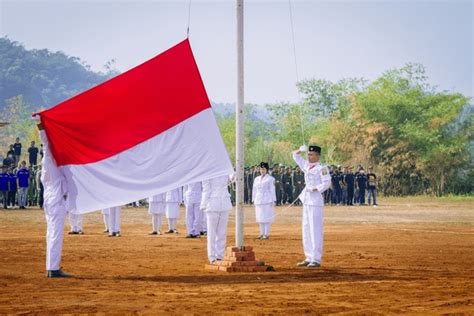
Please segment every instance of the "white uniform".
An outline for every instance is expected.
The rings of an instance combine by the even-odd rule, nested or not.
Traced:
[[[166,192],[165,198],[166,206],[166,216],[168,220],[169,228],[169,230],[176,230],[177,226],[177,222],[179,218],[179,207],[182,202],[183,198],[182,197],[182,187]]]
[[[148,198],[149,205],[148,212],[152,217],[152,222],[153,232],[160,232],[161,229],[162,217],[165,213],[166,209],[165,198],[166,193],[161,193]]]
[[[274,205],[276,201],[276,197],[275,180],[271,175],[267,174],[265,175],[261,175],[255,178],[253,183],[252,196],[252,200],[255,206],[256,216],[256,221],[259,225],[260,231],[260,236],[269,236],[270,228],[270,224],[273,223],[275,215],[274,214]]]
[[[108,224],[109,230],[109,234],[118,233],[120,233],[121,229],[120,227],[121,219],[121,207],[119,206],[114,206],[116,207],[112,207],[108,208],[109,215],[108,220],[109,218]]]
[[[321,263],[323,240],[323,211],[324,201],[322,193],[331,186],[331,178],[327,166],[322,166],[319,162],[315,163],[310,163],[302,158],[301,156],[295,152],[292,157],[304,173],[306,185],[299,197],[303,205],[302,234],[304,251],[307,262],[312,262]],[[312,190],[317,189],[317,191]]]
[[[71,228],[71,232],[82,232],[83,230],[83,225],[82,214],[78,214],[69,212],[69,220]]]
[[[202,182],[203,190],[200,208],[203,210],[207,217],[207,235],[208,257],[209,261],[212,262],[217,259],[223,259],[225,251],[226,244],[227,226],[229,211],[232,207],[230,196],[228,189],[229,180],[229,176],[222,176],[208,180]]]
[[[42,166],[41,181],[44,187],[44,204],[43,204],[47,226],[46,241],[47,245],[46,252],[46,270],[59,270],[60,266],[63,242],[63,237],[64,225],[67,212],[66,198],[67,194],[66,181],[63,175],[57,166],[51,153],[48,140],[44,130],[40,130],[40,135],[43,145],[44,155],[42,161]]]
[[[191,184],[185,185],[183,189],[184,202],[186,209],[186,219],[187,235],[199,235],[201,231],[202,221],[202,212],[200,208],[200,204],[202,196],[202,182],[197,182]]]

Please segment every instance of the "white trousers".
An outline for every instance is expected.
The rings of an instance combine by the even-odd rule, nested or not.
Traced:
[[[119,206],[115,206],[117,207],[111,207],[109,210],[109,226],[108,224],[109,229],[109,233],[115,233],[120,232],[120,225],[121,207]]]
[[[200,203],[193,203],[189,204],[186,204],[186,222],[187,234],[197,235],[201,232],[202,216],[202,212],[200,208]]]
[[[64,225],[67,212],[64,200],[61,198],[56,198],[54,202],[48,203],[45,199],[44,209],[47,226],[46,239],[46,270],[56,270],[60,269],[63,241]]]
[[[206,212],[207,222],[207,238],[208,258],[210,262],[211,262],[217,259],[223,259],[225,251],[226,244],[227,226],[228,221],[229,211],[222,212]]]
[[[83,230],[83,225],[82,214],[74,214],[69,212],[69,220],[72,232],[79,232]]]
[[[308,262],[314,262],[321,263],[323,240],[323,206],[313,206],[304,204],[303,207],[302,230],[303,246],[306,259],[304,259]]]
[[[168,222],[169,230],[176,230],[177,228],[177,223],[178,219],[174,218],[168,218]]]
[[[262,223],[258,225],[260,226],[259,227],[260,235],[262,235],[269,236],[270,230],[270,225],[272,224],[268,223]]]
[[[162,214],[156,214],[152,213],[152,228],[154,232],[160,232],[161,228],[162,220]]]

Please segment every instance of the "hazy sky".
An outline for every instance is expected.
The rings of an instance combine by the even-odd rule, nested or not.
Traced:
[[[402,66],[408,62],[420,62],[426,66],[432,83],[442,90],[453,90],[474,96],[473,79],[474,68],[473,45],[473,0],[421,1],[292,1],[292,3],[300,79],[321,78],[336,80],[346,77],[362,77],[373,79],[388,69]],[[112,58],[116,59],[116,68],[123,71],[143,62],[185,38],[188,15],[188,1],[113,1],[109,0],[71,1],[40,1],[0,0],[0,35],[24,43],[27,48],[47,48],[54,51],[60,50],[70,55],[77,56],[92,66],[94,70],[103,70],[103,65]],[[298,99],[291,36],[288,1],[245,1],[245,102],[262,103],[278,101],[294,101]],[[193,0],[191,8],[190,40],[210,98],[218,102],[236,102],[236,39],[235,1],[201,1]]]

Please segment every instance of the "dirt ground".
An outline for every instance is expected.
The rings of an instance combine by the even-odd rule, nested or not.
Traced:
[[[276,272],[231,274],[206,271],[206,239],[185,239],[183,212],[180,222],[178,235],[151,236],[147,235],[151,228],[150,219],[144,208],[124,208],[122,214],[122,238],[109,238],[103,234],[102,215],[97,212],[84,216],[85,236],[65,236],[62,265],[64,270],[75,275],[73,279],[46,279],[44,270],[45,252],[45,226],[42,210],[20,210],[0,211],[0,313],[29,313],[50,314],[54,313],[167,314],[173,313],[200,314],[210,313],[267,314],[277,313],[294,314],[308,313],[315,314],[337,313],[346,314],[438,314],[451,313],[474,314],[474,199],[452,200],[423,198],[382,200],[380,207],[325,207],[324,255],[321,269],[296,268],[295,263],[303,259],[301,239],[301,207],[278,208],[276,221],[273,226],[270,241],[258,241],[253,209],[246,208],[246,245],[254,246],[257,258],[273,266]],[[230,216],[228,245],[234,244],[234,217]]]

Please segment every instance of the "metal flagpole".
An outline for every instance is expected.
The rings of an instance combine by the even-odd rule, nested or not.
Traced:
[[[236,0],[237,8],[237,58],[237,92],[236,115],[236,222],[235,242],[236,247],[242,248],[244,245],[244,231],[243,227],[244,221],[244,210],[243,206],[244,200],[244,122],[244,64],[243,37],[244,29],[243,18],[244,0]]]

